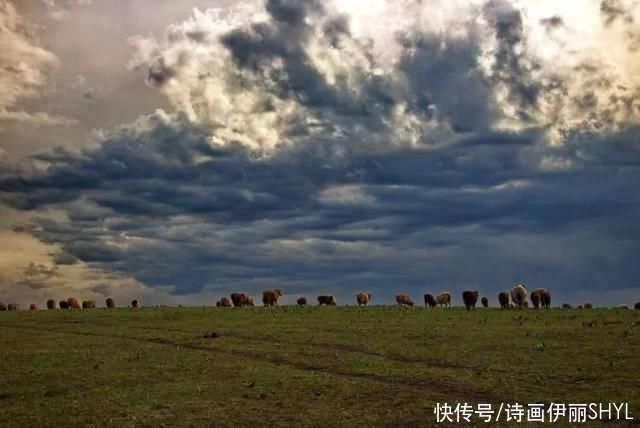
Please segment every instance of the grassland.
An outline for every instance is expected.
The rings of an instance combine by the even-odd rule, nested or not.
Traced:
[[[360,426],[432,426],[435,422],[433,409],[436,402],[504,403],[551,403],[628,402],[636,423],[640,416],[640,311],[624,310],[563,311],[439,310],[392,307],[259,307],[253,308],[154,308],[76,311],[26,311],[0,314],[0,425],[7,426]]]

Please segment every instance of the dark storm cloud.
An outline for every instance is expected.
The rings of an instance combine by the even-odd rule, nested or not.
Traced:
[[[638,273],[631,256],[640,250],[640,229],[632,226],[639,213],[636,185],[640,177],[639,130],[630,124],[610,132],[570,129],[561,145],[546,145],[544,128],[533,121],[542,100],[564,83],[535,80],[536,60],[527,49],[521,12],[505,1],[490,1],[482,12],[495,39],[494,68],[488,75],[481,71],[482,32],[472,24],[464,37],[417,31],[397,35],[400,53],[391,73],[372,73],[377,65],[368,44],[353,37],[346,18],[332,14],[316,2],[270,1],[265,6],[270,19],[228,31],[219,39],[232,60],[225,65],[231,91],[240,91],[256,102],[244,118],[263,112],[281,113],[278,101],[287,101],[295,113],[289,121],[270,123],[288,143],[265,153],[231,139],[223,140],[224,126],[197,124],[187,114],[158,112],[115,131],[95,147],[78,152],[55,150],[38,155],[37,161],[48,164],[46,171],[14,171],[0,175],[0,201],[22,211],[54,208],[65,213],[64,219],[36,217],[21,230],[61,249],[56,264],[82,263],[153,286],[168,286],[177,294],[243,289],[252,292],[278,285],[287,292],[331,292],[344,297],[361,288],[371,289],[381,299],[402,291],[480,288],[494,292],[521,281],[568,292],[576,282],[584,289],[631,288]],[[188,66],[199,60],[190,45],[171,62],[159,50],[149,64],[149,83],[160,88],[173,78],[179,86]],[[360,54],[365,65],[345,71],[337,67],[331,81],[310,52],[312,42],[329,46],[332,54]],[[507,132],[495,126],[503,114],[494,89],[503,84],[524,126]],[[576,107],[593,110],[595,99],[586,93]],[[203,29],[189,43],[213,39]],[[196,86],[188,89],[205,93],[213,88]]]

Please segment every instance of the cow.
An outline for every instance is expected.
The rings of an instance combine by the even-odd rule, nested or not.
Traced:
[[[56,304],[55,300],[51,299],[48,299],[46,305],[48,310],[55,310],[56,308]]]
[[[301,297],[297,299],[297,305],[302,306],[303,306],[307,305],[307,301],[306,297]]]
[[[268,290],[263,291],[263,299],[262,299],[264,306],[276,306],[277,304],[278,298],[283,295],[282,291],[279,289],[272,289]]]
[[[116,308],[114,299],[109,297],[105,301],[106,306],[108,309],[112,309]]]
[[[365,306],[370,302],[371,298],[371,293],[363,292],[359,292],[356,297],[358,305],[361,306]]]
[[[581,305],[579,305],[575,308],[578,310],[582,310],[583,308],[583,306]]]
[[[405,306],[414,306],[414,303],[410,296],[409,296],[405,294],[400,294],[396,295],[396,301],[398,305]]]
[[[334,306],[338,303],[333,295],[321,295],[317,297],[317,298],[319,305],[330,305]]]
[[[441,306],[450,307],[451,307],[451,294],[448,292],[442,292],[436,296],[436,303]]]
[[[11,303],[7,305],[8,312],[9,311],[18,311],[20,310],[20,306],[18,304],[14,303]]]
[[[499,303],[502,309],[508,309],[509,307],[509,293],[507,292],[500,292],[498,296]]]
[[[482,297],[481,300],[482,306],[486,308],[490,307],[489,306],[489,301],[487,297]]]
[[[7,305],[1,302],[0,303],[0,311],[7,311]]]
[[[222,297],[216,304],[216,306],[223,307],[231,307],[232,305],[232,303],[228,297]]]
[[[233,306],[239,307],[248,306],[256,306],[252,297],[245,293],[232,293],[231,296],[231,300],[233,304]]]
[[[69,297],[67,300],[69,310],[70,309],[80,309],[81,307],[81,305],[79,301],[74,297]]]
[[[31,305],[30,303],[29,310],[32,311],[38,310],[38,306],[36,304],[32,303]]]
[[[135,299],[131,301],[131,307],[133,308],[137,308],[139,307],[139,303],[137,299],[136,301]]]
[[[436,299],[430,294],[425,294],[424,297],[425,307],[430,307],[432,308],[437,306],[436,301]]]
[[[85,309],[94,309],[96,308],[96,304],[95,300],[86,300],[82,302],[82,308]]]
[[[564,303],[562,306],[563,309],[573,309],[573,308],[570,304]]]
[[[478,298],[478,291],[472,290],[465,290],[462,294],[462,296],[463,302],[467,310],[475,309],[475,306],[477,302]]]
[[[640,310],[640,301],[638,302],[636,302],[634,306],[634,309],[639,310]]]
[[[629,309],[628,306],[629,305],[624,304],[620,304],[615,307],[615,309]]]
[[[518,284],[512,288],[511,293],[511,298],[516,308],[521,309],[528,307],[527,294],[526,287],[522,284]],[[526,301],[526,306],[524,305]]]
[[[585,309],[593,309],[593,304],[589,302],[588,302],[583,305],[584,310]]]
[[[61,300],[60,299],[59,304],[60,309],[65,309],[63,310],[69,309],[69,303],[65,300]]]
[[[551,295],[549,291],[545,288],[539,288],[534,290],[531,294],[530,298],[533,305],[535,309],[542,308],[550,309],[551,303]]]

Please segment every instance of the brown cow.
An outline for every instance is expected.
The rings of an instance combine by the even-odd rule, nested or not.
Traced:
[[[526,305],[528,306],[527,296],[527,292],[526,287],[522,284],[518,284],[512,288],[511,293],[511,299],[516,307],[519,309],[525,308],[525,302],[527,302]]]
[[[424,297],[425,307],[436,307],[436,301],[434,297],[430,294],[425,294]]]
[[[499,303],[502,309],[508,309],[509,307],[509,293],[507,292],[500,292],[498,296]]]
[[[540,305],[540,301],[541,299],[540,294],[538,290],[535,290],[531,293],[530,298],[534,309],[539,309]]]
[[[216,304],[216,306],[223,307],[232,307],[232,303],[228,297],[222,297]]]
[[[29,310],[33,311],[38,310],[38,306],[36,304],[32,303],[31,305],[30,303]]]
[[[474,309],[478,299],[478,291],[472,290],[467,290],[462,293],[462,295],[463,301],[466,308],[468,310]]]
[[[297,305],[302,306],[303,306],[307,305],[307,301],[306,297],[301,297],[297,299]]]
[[[583,305],[584,310],[585,309],[593,309],[593,307],[592,303],[588,302]]]
[[[7,305],[8,312],[9,311],[18,311],[20,310],[20,306],[18,304],[14,303],[11,303]]]
[[[60,309],[65,309],[63,310],[69,309],[69,303],[65,300],[61,300],[60,302],[59,300],[59,305]]]
[[[333,295],[321,295],[317,297],[317,298],[319,305],[330,305],[334,306],[338,303]]]
[[[400,295],[396,295],[396,301],[398,305],[405,306],[414,306],[414,303],[410,296],[409,296],[405,294],[398,294]]]
[[[115,302],[113,298],[107,298],[105,302],[108,309],[113,309],[117,306],[115,306]]]
[[[551,305],[551,294],[547,289],[543,288],[539,288],[534,290],[531,294],[530,298],[534,308],[537,309],[540,307],[544,308],[549,309]]]
[[[640,310],[640,301],[638,302],[636,302],[634,306],[634,309],[639,310]]]
[[[55,300],[51,299],[48,299],[46,305],[48,310],[55,310],[56,308],[56,304]]]
[[[137,299],[136,301],[135,299],[131,301],[131,307],[133,308],[137,308],[139,307],[139,303]]]
[[[481,298],[481,302],[483,306],[483,307],[488,308],[489,306],[489,301],[487,297],[483,297]]]
[[[82,302],[82,308],[85,309],[94,309],[96,308],[96,304],[95,300],[86,300]]]
[[[448,292],[442,292],[436,296],[436,303],[441,306],[450,307],[451,307],[451,294]]]
[[[7,311],[7,307],[5,303],[0,302],[0,311]]]
[[[279,289],[272,289],[268,290],[263,291],[263,302],[264,306],[276,306],[277,304],[278,298],[282,296],[283,294],[281,290]]]
[[[252,297],[245,293],[232,293],[231,296],[231,300],[234,306],[240,307],[245,306],[256,306]]]
[[[70,297],[67,299],[68,307],[71,309],[80,309],[81,307],[81,305],[79,301],[74,297]]]
[[[371,298],[371,294],[366,292],[361,292],[356,295],[358,305],[363,306],[365,306],[370,302]]]

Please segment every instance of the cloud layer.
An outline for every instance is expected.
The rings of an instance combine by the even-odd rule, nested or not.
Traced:
[[[38,214],[19,229],[61,249],[54,262],[62,266],[78,263],[178,295],[258,290],[276,285],[293,294],[331,292],[344,298],[363,288],[388,301],[395,292],[458,291],[471,286],[494,294],[518,281],[551,288],[568,301],[578,292],[599,293],[634,289],[637,269],[633,256],[640,248],[640,229],[634,225],[640,210],[637,191],[640,150],[635,64],[618,56],[598,57],[579,45],[580,34],[570,15],[548,14],[509,1],[447,2],[437,20],[432,14],[437,2],[406,2],[400,13],[396,4],[377,2],[368,10],[317,1],[270,0],[233,9],[196,10],[190,20],[170,26],[162,37],[133,37],[130,68],[147,68],[146,83],[166,94],[173,111],[160,110],[110,132],[99,144],[77,152],[59,148],[33,157],[39,167],[25,172],[16,166],[0,177],[0,201],[13,208]],[[581,12],[597,17],[600,30],[624,52],[633,52],[635,9],[623,2],[601,2]],[[59,278],[56,269],[34,264],[24,270],[36,286]],[[44,209],[56,210],[58,217],[42,215]],[[382,34],[371,23],[377,22],[387,30]]]

